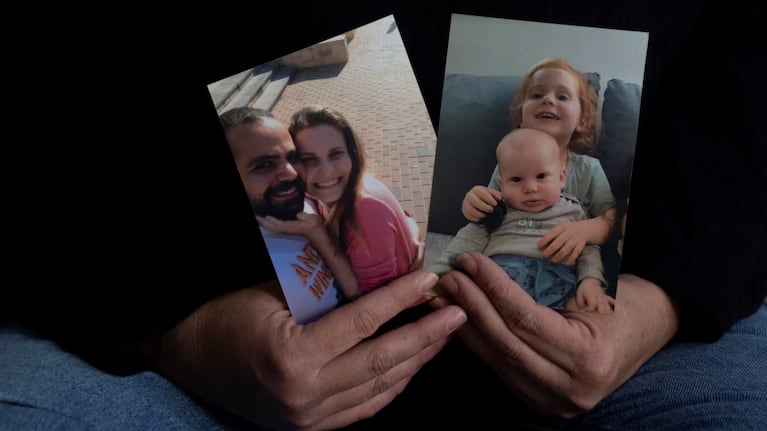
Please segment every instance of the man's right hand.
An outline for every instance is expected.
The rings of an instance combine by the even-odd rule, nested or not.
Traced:
[[[462,306],[470,317],[470,323],[462,326],[458,333],[468,347],[497,372],[498,377],[517,397],[542,414],[569,418],[589,410],[632,376],[640,366],[672,339],[678,328],[678,313],[665,291],[649,281],[627,274],[621,274],[618,279],[615,310],[611,313],[575,311],[558,312],[539,304],[488,257],[476,252],[470,252],[458,259],[463,271],[451,271],[442,276],[439,287],[446,297],[436,299],[431,305],[439,306],[451,302]]]
[[[284,304],[277,281],[231,293],[206,303],[165,335],[159,342],[158,367],[171,379],[197,396],[260,425],[280,429],[329,429],[341,427],[373,415],[395,398],[406,386],[414,374],[446,344],[451,333],[466,321],[466,313],[458,306],[449,306],[430,313],[419,320],[369,339],[380,326],[417,301],[437,283],[434,274],[421,270],[407,275],[327,314],[313,323],[298,325]]]
[[[491,213],[499,201],[503,199],[500,191],[494,190],[484,186],[474,186],[470,191],[466,193],[465,197],[462,203],[462,212],[465,218],[473,222],[477,222],[485,218],[487,214]]]

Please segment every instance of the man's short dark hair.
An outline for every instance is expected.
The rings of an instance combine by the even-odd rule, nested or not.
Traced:
[[[246,107],[237,107],[226,111],[219,116],[220,121],[225,133],[229,131],[232,127],[242,124],[254,123],[258,124],[262,123],[265,118],[274,118],[270,112],[262,109]]]

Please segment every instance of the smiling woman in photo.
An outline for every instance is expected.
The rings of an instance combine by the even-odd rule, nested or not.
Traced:
[[[307,185],[307,192],[324,203],[328,210],[327,225],[332,237],[336,239],[349,260],[358,279],[361,294],[381,286],[422,266],[423,256],[423,242],[416,221],[403,210],[397,199],[385,185],[365,169],[364,147],[343,115],[330,107],[314,105],[302,109],[293,114],[289,129],[299,153],[300,161],[297,169]]]

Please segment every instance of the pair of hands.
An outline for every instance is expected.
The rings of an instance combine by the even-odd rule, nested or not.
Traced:
[[[569,418],[589,410],[634,374],[637,369],[672,338],[678,327],[678,314],[666,293],[657,286],[641,278],[626,274],[619,275],[615,311],[610,313],[575,311],[558,312],[537,303],[488,257],[473,251],[458,260],[464,272],[450,271],[441,278],[438,287],[446,295],[431,302],[436,308],[456,304],[466,311],[469,319],[457,332],[465,344],[491,367],[514,394],[539,413]]]
[[[432,300],[435,310],[419,320],[371,338],[381,326],[403,310],[422,300],[425,293],[436,287],[436,276],[426,271],[416,271],[335,310],[308,325],[297,325],[288,311],[276,282],[231,293],[205,304],[160,339],[157,357],[158,367],[176,383],[204,399],[253,422],[278,429],[330,429],[344,426],[375,414],[403,390],[415,373],[441,350],[455,329],[466,344],[493,368],[515,394],[541,413],[569,417],[589,409],[633,374],[637,368],[668,341],[676,329],[676,316],[667,297],[658,287],[633,276],[620,277],[618,302],[615,313],[558,312],[537,304],[490,259],[473,252],[460,260],[466,273],[452,271],[443,276],[438,287],[447,297]]]

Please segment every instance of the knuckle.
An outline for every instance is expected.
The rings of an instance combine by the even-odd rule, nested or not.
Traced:
[[[366,336],[372,335],[379,327],[379,320],[376,313],[366,307],[365,309],[360,309],[353,314],[351,325],[356,331],[365,335]]]
[[[372,398],[386,391],[395,383],[389,373],[385,373],[377,376],[374,380],[370,392],[369,397]]]
[[[536,330],[536,318],[531,309],[522,309],[517,311],[514,319],[512,323],[513,328],[514,332],[523,333],[534,333]]]
[[[441,332],[444,330],[444,326],[440,326],[439,331],[430,329],[423,331],[420,335],[420,346],[422,349],[426,349],[430,346],[440,341],[444,336],[445,332]]]
[[[271,361],[270,366],[274,373],[273,374],[277,381],[284,385],[294,385],[303,380],[302,372],[301,368],[297,366],[298,361],[293,361],[282,360],[278,361]]]
[[[368,363],[371,371],[380,378],[383,375],[398,363],[398,359],[392,350],[388,348],[377,348],[370,354]]]
[[[305,362],[301,361],[284,361],[274,362],[270,367],[270,375],[272,391],[277,401],[283,408],[286,413],[286,417],[293,421],[304,419],[307,413],[316,401],[314,395],[317,391],[316,385],[313,381]]]
[[[286,417],[293,423],[302,428],[306,426],[311,422],[309,413],[307,412],[311,406],[311,402],[306,396],[304,391],[290,391],[287,393],[283,393],[278,396],[278,399],[284,408],[286,413]]]
[[[319,421],[311,415],[301,414],[299,415],[289,417],[290,425],[290,429],[303,430],[313,429],[313,426]]]
[[[583,381],[573,381],[566,392],[562,394],[564,403],[559,416],[569,419],[592,409],[598,404],[601,399],[598,395],[597,391],[593,385],[585,385]]]
[[[600,400],[592,391],[588,391],[581,393],[572,395],[569,400],[573,408],[565,414],[567,418],[571,418],[581,413],[586,412],[594,408]]]
[[[499,348],[505,361],[510,364],[515,364],[522,356],[522,352],[520,348],[517,344],[513,343],[504,342],[499,344]]]
[[[586,366],[585,371],[590,380],[597,382],[604,382],[611,377],[612,368],[608,359],[602,355],[594,355]]]
[[[582,375],[574,385],[567,398],[572,408],[572,412],[573,416],[593,409],[602,399],[608,392],[604,382],[609,381],[611,373],[610,368],[605,358],[594,357],[592,361],[582,370]]]

